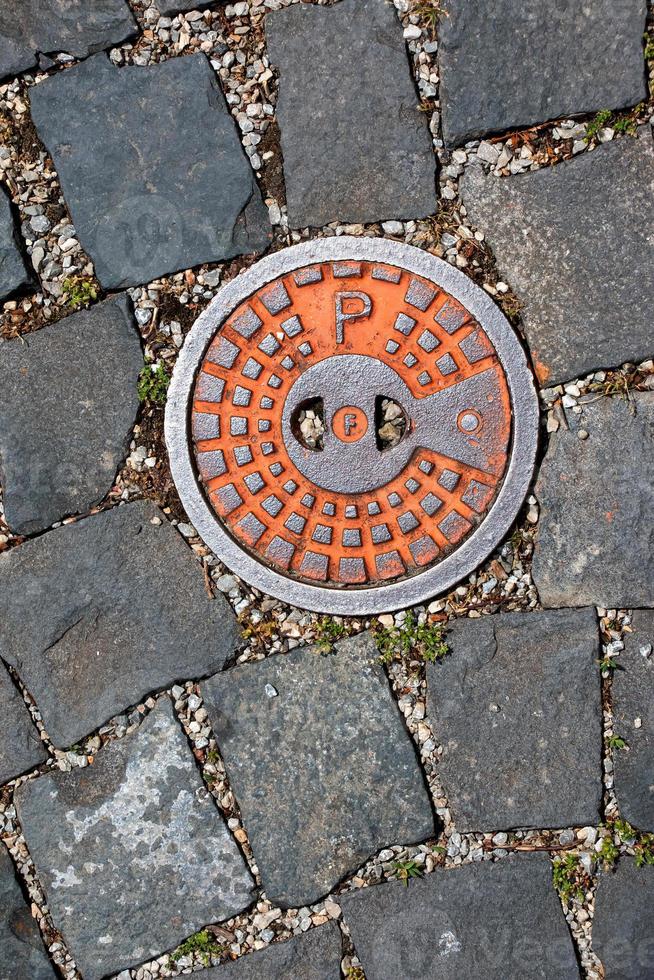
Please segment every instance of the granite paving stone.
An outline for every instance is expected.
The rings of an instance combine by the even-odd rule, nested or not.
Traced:
[[[57,975],[48,957],[38,926],[32,915],[15,875],[13,863],[5,847],[0,842],[0,980],[56,980]]]
[[[336,924],[329,923],[287,941],[277,942],[262,951],[248,954],[229,964],[205,971],[202,975],[202,980],[341,980],[342,943],[340,930]]]
[[[6,298],[16,291],[28,286],[31,280],[20,247],[17,227],[15,222],[9,197],[4,190],[0,187],[0,301]]]
[[[538,477],[535,490],[540,506],[540,519],[532,569],[533,578],[543,604],[550,607],[596,605],[606,608],[654,607],[654,392],[633,392],[628,401],[620,396],[604,397],[584,404],[581,415],[565,409],[567,426],[552,434]]]
[[[29,335],[0,345],[0,478],[2,482],[6,521],[15,533],[29,535],[44,529],[68,515],[85,512],[101,501],[113,486],[118,469],[127,452],[139,404],[136,385],[143,365],[143,356],[128,297],[121,295],[81,311]]]
[[[341,895],[337,898],[368,980],[505,980],[578,980],[579,974],[571,939],[558,897],[553,889],[551,863],[545,855],[524,855],[495,862],[473,863],[445,871],[437,871],[407,887],[399,882],[379,885]]]
[[[235,651],[238,629],[228,603],[221,595],[210,600],[204,588],[202,570],[179,534],[150,501],[127,504],[37,537],[0,557],[0,655],[15,668],[40,709],[46,731],[57,746],[69,746],[151,692],[181,680],[215,673]]]
[[[635,827],[643,831],[654,833],[654,610],[639,609],[634,611],[632,619],[633,633],[625,633],[625,648],[618,657],[619,669],[614,671],[612,689],[614,724],[614,731],[625,739],[629,749],[614,752],[615,789],[622,817]]]
[[[591,6],[568,0],[521,3],[516,0],[445,0],[438,30],[440,80],[444,138],[449,145],[457,145],[488,133],[521,128],[564,116],[633,105],[647,97],[642,40],[646,19],[646,0],[595,0]]]
[[[501,275],[514,288],[523,306],[522,319],[537,376],[542,385],[556,384],[598,369],[648,359],[654,352],[651,311],[654,299],[654,145],[649,127],[640,128],[638,138],[624,137],[566,162],[515,177],[501,178],[484,174],[481,167],[470,167],[461,181],[461,194],[471,222],[482,230],[496,257]]]
[[[265,249],[270,239],[270,220],[216,77],[205,55],[177,57],[149,67],[114,67],[105,55],[98,55],[65,72],[60,72],[30,90],[32,115],[40,136],[52,155],[81,244],[94,261],[97,276],[105,288],[115,289],[142,283],[185,268]]]
[[[622,857],[615,871],[602,873],[596,892],[592,935],[593,949],[602,961],[606,980],[651,980],[654,974],[654,867],[648,866],[638,868],[633,861]]]
[[[202,691],[268,898],[284,907],[313,904],[385,845],[423,841],[435,834],[433,813],[414,749],[392,696],[371,635],[366,634],[337,643],[335,653],[321,655],[319,648],[310,647],[231,669],[202,683]]]
[[[170,950],[206,924],[223,920],[247,907],[252,901],[252,880],[240,852],[203,783],[188,742],[165,695],[136,732],[99,750],[93,765],[64,774],[49,774],[22,784],[15,796],[19,819],[56,927],[61,931],[85,980],[96,980]]]
[[[266,30],[270,60],[281,74],[277,115],[280,125],[289,220],[292,227],[321,226],[336,220],[347,223],[423,217],[435,211],[435,161],[425,115],[418,110],[419,98],[411,78],[401,26],[392,5],[382,0],[344,0],[330,7],[300,4],[266,15]]]
[[[602,796],[602,713],[599,669],[600,643],[595,609],[575,609],[487,616],[477,620],[458,620],[447,637],[451,655],[427,668],[429,717],[444,751],[438,768],[458,832],[476,832],[523,827],[561,827],[597,824]]]
[[[81,58],[119,43],[138,31],[138,26],[125,0],[53,0],[2,0],[0,7],[0,78],[18,73],[37,66],[39,53],[65,52],[77,58]]]
[[[0,785],[28,770],[37,766],[47,759],[48,754],[40,738],[38,730],[32,721],[29,712],[21,695],[4,665],[0,662]]]

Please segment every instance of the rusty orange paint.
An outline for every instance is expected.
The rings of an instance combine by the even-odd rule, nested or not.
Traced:
[[[199,478],[215,511],[232,535],[258,558],[301,580],[354,586],[402,578],[443,559],[475,530],[495,499],[506,469],[511,435],[511,403],[505,376],[494,348],[478,322],[444,291],[404,270],[372,263],[326,263],[287,274],[248,298],[231,314],[208,348],[195,384],[205,380],[193,404],[194,449]],[[491,367],[497,367],[503,429],[484,472],[429,450],[416,452],[402,473],[378,490],[359,494],[330,493],[310,483],[292,463],[281,435],[285,397],[304,370],[336,354],[362,354],[383,360],[399,373],[416,399],[449,388]],[[361,439],[369,422],[357,406],[346,406],[334,415],[332,432],[345,443]],[[418,322],[397,352],[388,343],[398,311]],[[425,311],[407,305],[404,297],[412,280],[436,293]],[[468,361],[461,344],[474,333],[478,357]],[[431,514],[420,505],[428,493],[439,499],[438,509]],[[434,364],[449,354],[455,369],[444,374]],[[429,351],[417,341],[429,330],[438,346]],[[448,331],[438,322],[445,312],[461,323]],[[342,339],[338,335],[335,296],[340,302]],[[214,380],[218,386],[214,401],[206,394]],[[372,299],[369,311],[357,292]],[[399,508],[389,502],[395,495],[403,501]],[[468,438],[473,442],[479,432],[469,431]]]

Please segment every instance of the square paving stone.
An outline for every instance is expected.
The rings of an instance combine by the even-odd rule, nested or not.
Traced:
[[[221,595],[210,601],[204,587],[201,568],[177,531],[163,518],[152,502],[143,501],[125,505],[40,536],[0,557],[0,655],[15,668],[40,709],[46,731],[56,745],[69,746],[156,689],[163,689],[180,680],[205,676],[219,670],[236,649],[238,628],[230,607]]]
[[[392,5],[383,0],[344,0],[330,7],[301,4],[266,15],[266,29],[270,59],[281,75],[277,115],[280,125],[289,220],[292,227],[321,226],[333,221],[361,222],[422,217],[435,212],[435,160],[425,115],[418,111],[419,98],[410,73],[402,29]]]
[[[654,866],[638,868],[632,860],[621,858],[614,872],[605,872],[600,877],[596,893],[592,935],[593,950],[603,962],[605,980],[651,980],[654,975]]]
[[[268,899],[283,906],[308,906],[329,892],[343,877],[359,868],[373,853],[390,844],[419,842],[435,834],[433,812],[414,748],[389,689],[387,678],[376,661],[378,654],[373,638],[367,634],[337,643],[335,654],[321,655],[318,648],[312,647],[229,670],[203,683],[202,690]]]
[[[615,789],[622,817],[639,830],[654,833],[654,610],[635,610],[632,618],[633,632],[625,634],[625,649],[618,658],[619,669],[614,672],[612,690],[614,721],[614,731],[627,741],[627,750],[614,752]]]
[[[468,864],[452,870],[438,871],[406,887],[401,883],[382,884],[341,895],[337,898],[368,980],[497,980],[578,980],[579,974],[574,951],[564,914],[552,884],[552,868],[547,856],[522,854],[519,858]]]
[[[48,755],[37,728],[33,723],[24,700],[1,660],[0,662],[0,785],[28,770],[37,766],[47,759]]]
[[[456,622],[448,636],[451,653],[442,663],[427,666],[428,710],[435,732],[444,749],[439,771],[458,832],[504,830],[517,827],[563,827],[597,823],[602,796],[602,716],[599,662],[600,646],[595,609],[582,609],[496,615]]]
[[[177,57],[153,66],[115,68],[105,55],[98,55],[65,72],[60,72],[30,90],[32,114],[39,133],[53,158],[81,244],[92,258],[98,278],[105,288],[119,288],[146,282],[178,270],[265,249],[270,239],[270,221],[216,76],[204,55]]]
[[[0,477],[2,481],[6,521],[16,534],[34,534],[69,515],[84,512],[102,500],[114,484],[118,469],[127,452],[138,408],[137,381],[143,365],[143,356],[128,297],[124,294],[84,310],[22,338],[1,344],[0,351]]]
[[[515,290],[523,306],[522,318],[536,373],[542,385],[552,385],[593,371],[647,358],[653,355],[652,312],[654,301],[654,146],[649,127],[642,127],[637,138],[625,137],[566,162],[514,177],[485,176],[480,166],[467,169],[460,188],[469,219],[485,233],[503,277]]]
[[[341,980],[342,943],[340,930],[333,922],[289,940],[275,943],[263,951],[242,956],[235,962],[205,971],[197,980]]]
[[[56,980],[57,975],[49,959],[37,924],[33,917],[14,872],[14,865],[5,847],[0,842],[0,980]]]
[[[443,128],[446,143],[456,145],[488,133],[516,129],[563,116],[634,105],[647,97],[642,39],[646,20],[646,0],[595,0],[591,5],[569,0],[521,3],[516,0],[446,0],[438,30]]]
[[[654,506],[654,392],[631,392],[629,402],[621,397],[606,397],[584,404],[581,416],[566,409],[565,415],[568,426],[553,433],[534,490],[540,504],[540,519],[532,569],[533,578],[543,605],[552,607],[594,605],[610,608],[654,607],[654,552],[651,535]],[[583,440],[578,437],[581,430],[589,436]]]
[[[136,732],[99,750],[92,766],[62,774],[49,774],[22,784],[15,795],[19,819],[56,927],[62,932],[84,980],[97,980],[170,950],[206,924],[225,919],[247,907],[252,901],[252,880],[240,852],[205,788],[189,744],[165,696]]]
[[[18,230],[15,222],[10,200],[5,191],[0,188],[0,301],[8,297],[16,291],[28,286],[31,281],[20,247]]]
[[[0,77],[18,73],[37,66],[39,53],[48,54],[63,51],[79,59],[117,44],[138,31],[138,26],[125,0],[21,0],[2,0],[0,7]]]

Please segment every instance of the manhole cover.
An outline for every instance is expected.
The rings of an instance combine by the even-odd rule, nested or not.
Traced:
[[[415,248],[382,240],[343,237],[302,244],[266,258],[222,289],[187,337],[171,385],[166,414],[166,436],[174,478],[188,515],[207,544],[241,577],[269,594],[317,611],[362,614],[402,607],[438,594],[475,568],[502,538],[519,510],[531,479],[537,439],[538,404],[523,350],[508,323],[486,294],[445,262]]]

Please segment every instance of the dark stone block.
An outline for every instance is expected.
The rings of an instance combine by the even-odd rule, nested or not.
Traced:
[[[30,914],[30,910],[15,876],[13,863],[4,846],[0,843],[0,975],[3,980],[56,980],[56,973],[48,958],[37,923]]]
[[[0,786],[24,772],[37,766],[47,759],[47,752],[40,738],[38,730],[31,720],[29,712],[20,693],[6,669],[0,660]]]
[[[210,601],[204,588],[201,569],[180,536],[165,520],[160,527],[151,522],[162,518],[153,503],[142,501],[113,509],[29,541],[0,558],[0,594],[3,600],[0,621],[0,655],[16,669],[39,707],[47,733],[56,745],[67,747],[154,690],[167,687],[179,680],[203,676],[217,671],[234,652],[237,640],[237,625],[228,603],[221,595]]]
[[[444,138],[452,146],[489,133],[521,128],[569,115],[629,106],[647,98],[642,41],[646,20],[646,0],[595,0],[591,6],[569,0],[548,0],[542,3],[521,3],[514,0],[446,0],[438,31],[442,113]]]
[[[602,797],[602,710],[599,668],[600,644],[595,609],[582,609],[486,616],[477,620],[458,620],[447,637],[452,656],[427,667],[429,717],[444,748],[439,770],[457,829],[462,832],[496,831],[518,827],[561,827],[597,824]]]
[[[0,301],[7,298],[13,293],[29,285],[31,281],[20,247],[17,227],[15,222],[10,200],[6,193],[0,187]]]
[[[542,385],[556,384],[597,370],[651,357],[654,350],[652,334],[652,309],[654,305],[654,252],[651,229],[654,225],[654,148],[649,127],[642,127],[638,139],[625,137],[566,162],[512,178],[485,176],[479,167],[470,168],[462,180],[461,193],[470,220],[484,231],[504,278],[511,284],[523,304],[522,318],[536,373]]]
[[[543,855],[525,855],[515,859],[467,864],[453,870],[437,871],[420,881],[412,881],[408,888],[399,882],[370,887],[340,895],[338,899],[368,980],[508,980],[580,980],[576,958],[562,908],[553,887],[550,861]]]
[[[419,98],[410,74],[401,26],[392,5],[382,0],[344,0],[328,8],[302,3],[268,15],[266,21],[269,57],[281,73],[278,119],[280,125],[289,218],[292,227],[321,226],[333,221],[360,222],[423,217],[436,211],[435,161],[425,116],[418,111]]]
[[[654,392],[631,392],[629,401],[621,397],[607,397],[584,404],[581,416],[566,410],[567,430],[562,428],[550,436],[549,446],[540,470],[535,491],[541,507],[538,537],[531,571],[543,605],[551,607],[597,605],[607,608],[653,607],[654,603],[654,549],[652,545],[652,515],[654,511]],[[584,441],[577,436],[581,428],[590,434]]]
[[[369,856],[388,844],[418,842],[434,835],[433,813],[415,751],[391,694],[385,674],[376,662],[377,648],[369,634],[337,643],[337,653],[324,655],[312,647],[229,670],[206,681],[201,686],[268,898],[283,906],[309,905],[324,896],[346,875],[357,870]]]
[[[56,0],[2,0],[0,7],[0,78],[37,67],[39,53],[47,54],[63,51],[79,59],[118,44],[137,31],[138,27],[126,0]]]
[[[335,924],[329,923],[290,940],[275,943],[263,951],[245,955],[235,962],[205,971],[202,975],[203,980],[341,980],[341,969],[342,945],[340,929]]]
[[[112,487],[118,469],[127,451],[138,407],[137,382],[144,360],[126,294],[72,315],[23,338],[4,343],[0,348],[0,462],[6,521],[17,534],[33,534],[71,514],[82,513],[99,503]]]
[[[188,742],[167,698],[162,699],[136,732],[101,749],[92,766],[65,774],[48,774],[20,785],[15,797],[21,825],[55,924],[62,933],[85,980],[96,980],[159,955],[209,923],[227,918],[248,906],[252,899],[252,880],[237,846],[204,786]]]
[[[614,752],[615,789],[622,817],[639,830],[654,833],[654,610],[638,609],[633,614],[633,633],[625,635],[625,649],[618,658],[619,669],[614,672],[612,691],[615,732],[627,741],[628,750]]]
[[[592,936],[593,950],[600,958],[604,967],[606,980],[651,980],[654,974],[654,866],[637,868],[633,861],[623,857],[614,872],[606,872],[601,875],[596,894]]]
[[[99,280],[105,288],[120,288],[143,283],[178,270],[265,249],[270,239],[270,220],[215,75],[204,55],[177,57],[153,66],[116,68],[101,54],[68,71],[59,73],[30,90],[32,113],[39,134],[52,154],[81,244],[93,260]]]

